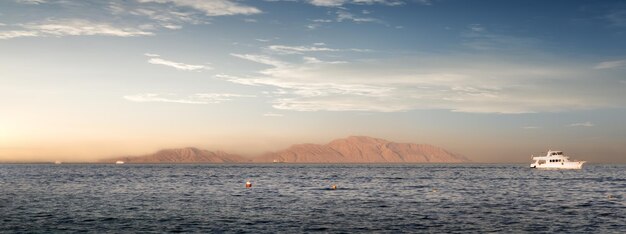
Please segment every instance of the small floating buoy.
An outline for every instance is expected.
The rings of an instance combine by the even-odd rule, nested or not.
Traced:
[[[438,190],[436,189],[432,189],[432,192],[438,192]]]
[[[607,197],[608,199],[612,199],[614,197],[612,195],[608,195]]]
[[[252,187],[252,183],[249,181],[247,181],[245,185],[247,189],[248,188],[251,188]]]
[[[331,184],[331,190],[336,190],[337,189],[337,185],[333,184],[332,186]]]

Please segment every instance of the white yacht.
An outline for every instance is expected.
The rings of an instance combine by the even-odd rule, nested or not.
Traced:
[[[533,156],[532,158],[534,162],[530,165],[531,168],[550,169],[581,169],[585,161],[570,161],[568,157],[564,155],[562,151],[557,151],[549,150],[545,156],[536,156],[538,157]]]
[[[116,161],[115,164],[124,164],[125,162],[120,160],[118,161]]]

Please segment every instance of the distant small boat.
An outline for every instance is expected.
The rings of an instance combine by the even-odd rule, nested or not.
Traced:
[[[581,169],[585,161],[570,161],[568,157],[564,155],[562,151],[555,151],[549,150],[546,155],[547,156],[531,157],[534,161],[530,166],[531,168],[546,169]]]
[[[119,160],[121,161],[116,161],[115,164],[123,164],[126,162]]]
[[[55,161],[54,164],[62,164],[62,162],[60,161]]]

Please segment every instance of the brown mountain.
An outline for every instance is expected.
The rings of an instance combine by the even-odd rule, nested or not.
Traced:
[[[463,156],[449,152],[444,149],[435,146],[424,144],[398,143],[392,142],[386,140],[363,136],[352,136],[347,138],[334,140],[325,145],[311,144],[298,144],[277,152],[268,153],[258,157],[250,159],[236,155],[218,151],[213,152],[190,147],[177,149],[167,149],[141,156],[134,156],[120,157],[103,160],[100,162],[111,163],[119,160],[128,163],[241,163],[252,162],[267,163],[274,162],[297,163],[453,163],[470,162]]]
[[[392,142],[386,140],[363,136],[352,136],[347,138],[334,140],[325,145],[309,144],[302,144],[294,145],[287,149],[281,151],[265,154],[252,160],[256,162],[275,162],[298,163],[454,163],[469,162],[470,160],[463,156],[449,152],[444,149],[435,146],[424,144],[398,143]]]
[[[155,153],[141,156],[131,156],[114,158],[103,160],[102,162],[112,163],[119,160],[128,163],[235,163],[248,162],[251,160],[240,156],[219,151],[211,152],[213,151],[202,150],[191,147],[186,148],[161,150]]]

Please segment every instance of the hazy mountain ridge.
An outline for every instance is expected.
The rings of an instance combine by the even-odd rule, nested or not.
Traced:
[[[454,163],[469,162],[470,160],[463,156],[452,153],[442,148],[426,144],[400,143],[391,142],[386,140],[364,136],[351,136],[351,137],[334,140],[325,145],[309,144],[301,144],[293,146],[281,151],[269,153],[253,159],[256,162],[272,162],[276,161],[290,163]]]
[[[114,162],[119,160],[129,163],[245,163],[249,162],[266,163],[276,162],[291,163],[456,163],[469,162],[470,160],[463,156],[452,153],[442,148],[426,144],[400,143],[391,142],[386,140],[364,136],[353,136],[334,140],[325,145],[313,144],[296,144],[286,149],[275,152],[267,153],[257,157],[248,158],[219,151],[212,152],[191,147],[178,149],[169,149],[161,150],[153,154],[133,157],[119,157],[105,160],[101,162]]]
[[[108,162],[123,161],[126,163],[236,163],[249,162],[250,159],[239,156],[240,155],[231,154],[221,151],[214,151],[203,150],[192,147],[185,147],[187,148],[171,149],[167,149],[161,150],[155,153],[141,156],[136,156],[118,157],[104,160],[101,162]]]

